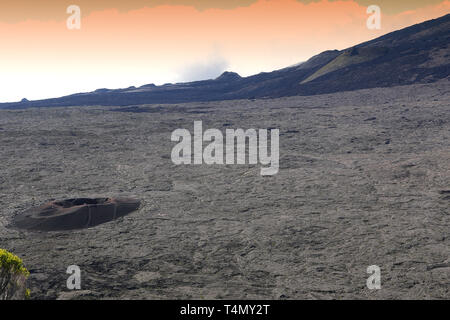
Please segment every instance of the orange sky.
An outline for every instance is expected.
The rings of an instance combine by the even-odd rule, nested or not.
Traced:
[[[112,8],[81,8],[82,17],[80,30],[67,30],[65,18],[69,16],[63,9],[63,16],[34,16],[30,18],[0,19],[0,101],[15,101],[23,98],[34,99],[58,96],[105,87],[114,88],[143,85],[152,82],[158,84],[215,77],[225,70],[235,71],[244,76],[280,68],[306,60],[313,55],[329,49],[342,49],[397,29],[450,13],[450,0],[412,6],[405,10],[382,7],[382,30],[369,30],[366,26],[366,6],[360,1],[331,1],[323,0],[305,3],[295,0],[254,0],[244,6],[201,8],[181,1],[179,5],[157,4],[148,7],[142,6],[127,10]]]

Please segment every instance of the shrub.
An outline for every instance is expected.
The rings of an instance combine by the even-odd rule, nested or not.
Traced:
[[[21,259],[13,254],[3,249],[0,249],[0,300],[27,299],[30,295],[30,291],[26,287],[26,279],[28,278],[29,274],[28,270],[25,268]]]

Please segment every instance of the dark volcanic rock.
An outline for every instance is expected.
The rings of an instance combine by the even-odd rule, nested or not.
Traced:
[[[245,100],[168,105],[156,113],[111,112],[109,107],[44,108],[40,110],[0,111],[0,164],[0,245],[22,258],[30,273],[28,284],[32,299],[158,299],[200,300],[205,299],[276,299],[283,295],[289,299],[449,299],[450,268],[444,267],[450,260],[450,197],[450,141],[450,81],[438,83],[355,91],[328,95],[261,100],[255,103]],[[194,122],[201,119],[207,129],[280,128],[280,169],[277,175],[263,178],[260,174],[261,165],[174,165],[171,159],[171,132],[179,128],[191,130]],[[91,195],[107,192],[111,195],[134,194],[143,203],[138,211],[112,222],[74,231],[50,232],[26,232],[11,227],[15,217],[37,199],[45,199],[50,195],[57,199],[69,199],[80,193]],[[378,264],[382,270],[382,290],[367,290],[367,266]],[[82,290],[68,291],[66,268],[75,264],[82,270]],[[364,122],[368,117],[377,117],[376,121]],[[194,110],[210,111],[199,116]],[[145,106],[141,108],[157,108],[161,105]]]
[[[78,198],[59,201],[52,201],[41,206],[32,208],[17,216],[14,221],[14,226],[18,228],[39,231],[52,231],[78,229],[87,228],[114,220],[138,209],[140,205],[140,201],[135,199],[127,198]]]
[[[241,79],[241,76],[237,73],[233,72],[229,72],[227,71],[225,72],[217,78],[215,79],[217,80],[226,81],[237,80]]]

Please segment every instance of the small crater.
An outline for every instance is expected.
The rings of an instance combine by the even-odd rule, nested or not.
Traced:
[[[87,198],[79,198],[75,199],[71,199],[60,201],[54,202],[55,206],[60,206],[64,208],[69,208],[75,206],[85,205],[98,204],[103,204],[107,203],[110,199],[108,198],[99,198],[95,199]]]
[[[38,207],[34,207],[16,216],[13,222],[13,226],[17,228],[35,231],[58,231],[80,229],[92,227],[111,221],[128,214],[138,209],[140,205],[140,201],[132,198],[108,198],[75,198],[57,201],[52,201],[44,204]]]

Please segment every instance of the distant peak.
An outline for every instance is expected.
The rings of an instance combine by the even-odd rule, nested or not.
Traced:
[[[226,71],[220,75],[216,80],[234,80],[241,79],[241,77],[238,73]]]
[[[140,86],[139,88],[153,88],[157,86],[153,83],[149,84],[148,84]]]

